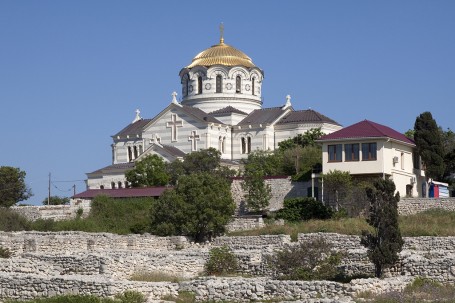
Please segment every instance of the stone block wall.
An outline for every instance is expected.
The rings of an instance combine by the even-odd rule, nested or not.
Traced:
[[[451,211],[455,211],[455,197],[449,198],[401,198],[398,204],[398,210],[400,215],[410,215],[425,211],[431,209],[441,209]]]

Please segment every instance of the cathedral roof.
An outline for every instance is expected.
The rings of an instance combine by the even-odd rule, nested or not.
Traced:
[[[414,141],[408,138],[403,134],[398,132],[391,128],[368,120],[365,120],[352,125],[327,135],[322,136],[320,139],[321,141],[326,140],[334,140],[368,138],[389,138],[406,143],[406,144],[415,145]]]
[[[177,158],[180,157],[184,157],[185,155],[185,153],[176,147],[175,146],[167,145],[162,145],[162,148],[169,153]]]
[[[308,110],[293,111],[281,119],[277,123],[277,125],[291,123],[327,123],[338,125],[340,125],[340,124],[324,115],[316,111],[310,109]]]
[[[224,39],[221,37],[220,43],[212,46],[196,55],[193,59],[191,64],[186,67],[191,68],[197,66],[211,66],[215,65],[234,66],[240,65],[246,67],[255,67],[250,57],[241,51],[231,46],[224,43]]]
[[[194,116],[199,119],[204,121],[212,123],[223,124],[223,123],[214,117],[211,116],[202,110],[198,108],[184,105],[181,108],[187,113]]]
[[[133,135],[142,134],[142,133],[143,128],[152,120],[150,119],[142,119],[130,124],[117,133],[118,134],[113,135],[113,137],[118,137],[116,136],[124,137],[128,135],[135,136]]]
[[[229,106],[216,110],[208,114],[212,115],[223,114],[231,113],[235,113],[243,115],[247,115],[248,114],[244,112],[233,107],[229,105]]]
[[[280,107],[277,107],[273,108],[268,108],[258,109],[253,111],[246,117],[241,121],[237,124],[239,125],[258,124],[270,124],[276,121],[284,112],[282,108]]]

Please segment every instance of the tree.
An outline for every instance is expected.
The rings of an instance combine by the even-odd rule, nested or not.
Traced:
[[[425,173],[427,177],[435,179],[442,179],[445,171],[444,158],[444,149],[441,134],[436,122],[433,118],[430,112],[424,112],[417,117],[414,126],[415,133],[414,134],[414,138],[417,148],[417,150],[425,166]]]
[[[284,166],[289,174],[298,174],[305,173],[314,169],[314,168],[322,165],[322,152],[320,146],[313,146],[309,145],[304,147],[298,146],[284,150],[283,153],[283,160]]]
[[[394,182],[390,180],[378,179],[374,184],[374,188],[367,188],[367,195],[370,202],[370,209],[367,221],[374,229],[373,233],[365,231],[362,232],[361,244],[368,248],[368,256],[375,266],[375,273],[376,277],[381,277],[384,269],[393,266],[398,260],[398,255],[402,248],[404,242],[401,235],[398,224],[398,204],[400,197],[398,191],[395,195],[395,186]]]
[[[271,186],[265,183],[263,172],[259,170],[257,171],[251,171],[244,175],[244,180],[241,185],[243,190],[246,192],[246,205],[249,211],[253,211],[257,212],[265,210],[268,206],[270,200],[272,196],[271,190]]]
[[[32,196],[31,190],[26,186],[25,181],[26,172],[22,171],[18,168],[7,166],[0,166],[0,206],[6,207],[10,207],[18,202],[28,199]]]
[[[213,148],[207,148],[209,149],[204,149],[187,154],[183,157],[183,161],[176,160],[166,165],[166,170],[170,177],[170,183],[174,185],[176,184],[179,177],[183,175],[188,175],[193,173],[208,172],[227,178],[235,175],[235,171],[221,165],[221,152]]]
[[[286,220],[292,222],[296,222],[305,220],[316,219],[328,219],[332,217],[333,213],[332,209],[323,205],[320,201],[315,200],[314,198],[308,197],[303,197],[299,198],[284,199],[284,207],[277,212],[277,218]]]
[[[337,211],[341,202],[339,201],[344,201],[348,196],[352,187],[352,178],[349,172],[346,172],[338,170],[333,170],[335,171],[330,171],[322,176],[324,189],[328,194],[328,201],[334,201]]]
[[[296,147],[297,146],[305,147],[308,146],[317,146],[317,142],[316,142],[320,137],[324,135],[324,134],[321,130],[321,128],[313,128],[309,130],[308,130],[303,134],[299,134],[296,136],[292,138],[285,140],[282,141],[278,143],[280,150],[284,150]]]
[[[159,156],[154,154],[152,155],[147,155],[141,160],[136,163],[134,168],[125,174],[127,181],[131,183],[132,187],[155,186],[162,186],[168,184],[170,178],[166,170],[165,163],[163,159]]]
[[[257,150],[248,154],[248,158],[243,160],[245,170],[244,174],[248,175],[254,172],[261,172],[263,176],[273,176],[282,175],[285,173],[282,169],[283,165],[282,153],[272,153],[271,151]]]
[[[45,205],[62,205],[67,204],[70,202],[70,198],[66,197],[53,196],[49,197],[49,202],[47,197],[43,199],[42,204]]]
[[[174,189],[165,191],[160,198],[153,203],[151,209],[151,232],[157,235],[164,236],[179,235],[190,236],[197,242],[204,242],[224,233],[226,224],[231,220],[235,210],[235,205],[231,195],[230,186],[229,181],[220,176],[206,172],[200,172],[186,175],[180,177],[177,184]]]

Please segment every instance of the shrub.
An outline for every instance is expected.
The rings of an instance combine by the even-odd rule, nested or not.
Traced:
[[[16,231],[29,230],[30,228],[30,222],[24,217],[15,211],[8,208],[2,207],[0,205],[0,230],[9,232],[12,231]]]
[[[124,293],[116,295],[115,298],[121,301],[121,303],[141,303],[146,302],[146,300],[143,294],[139,292],[135,291],[125,291]]]
[[[13,255],[12,254],[8,248],[3,248],[1,245],[0,247],[0,258],[9,258]]]
[[[151,271],[142,270],[140,271],[134,272],[130,278],[131,281],[155,282],[168,282],[177,283],[182,280],[180,277],[167,273],[155,271]]]
[[[317,219],[328,219],[332,217],[333,211],[329,208],[325,206],[319,201],[317,201],[313,198],[308,198],[296,198],[288,199],[284,200],[284,207],[277,212],[277,218],[282,219],[293,222],[304,220]]]
[[[230,248],[225,245],[221,247],[212,248],[209,253],[209,258],[205,265],[205,273],[208,275],[226,275],[235,273],[239,269],[238,261],[236,257]]]
[[[271,268],[275,272],[276,278],[284,280],[335,280],[340,273],[337,267],[341,261],[342,253],[333,251],[332,246],[321,237],[311,240],[303,241],[296,245],[289,245],[282,250],[276,252],[267,258],[267,262]]]

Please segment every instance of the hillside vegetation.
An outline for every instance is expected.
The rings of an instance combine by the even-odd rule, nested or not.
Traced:
[[[154,199],[112,199],[105,197],[100,197],[94,200],[91,214],[86,218],[79,218],[64,221],[40,220],[32,222],[26,220],[7,208],[0,208],[0,230],[5,231],[33,230],[40,231],[75,231],[98,232],[107,232],[119,234],[140,233],[148,232],[148,228],[150,220],[150,209]],[[296,239],[298,233],[330,232],[353,235],[360,235],[362,230],[370,229],[364,218],[345,218],[322,220],[311,220],[294,223],[287,222],[283,225],[275,225],[272,221],[263,228],[254,230],[228,233],[232,236],[278,234],[287,234]],[[455,212],[434,209],[411,216],[400,216],[399,225],[403,236],[455,236]]]

